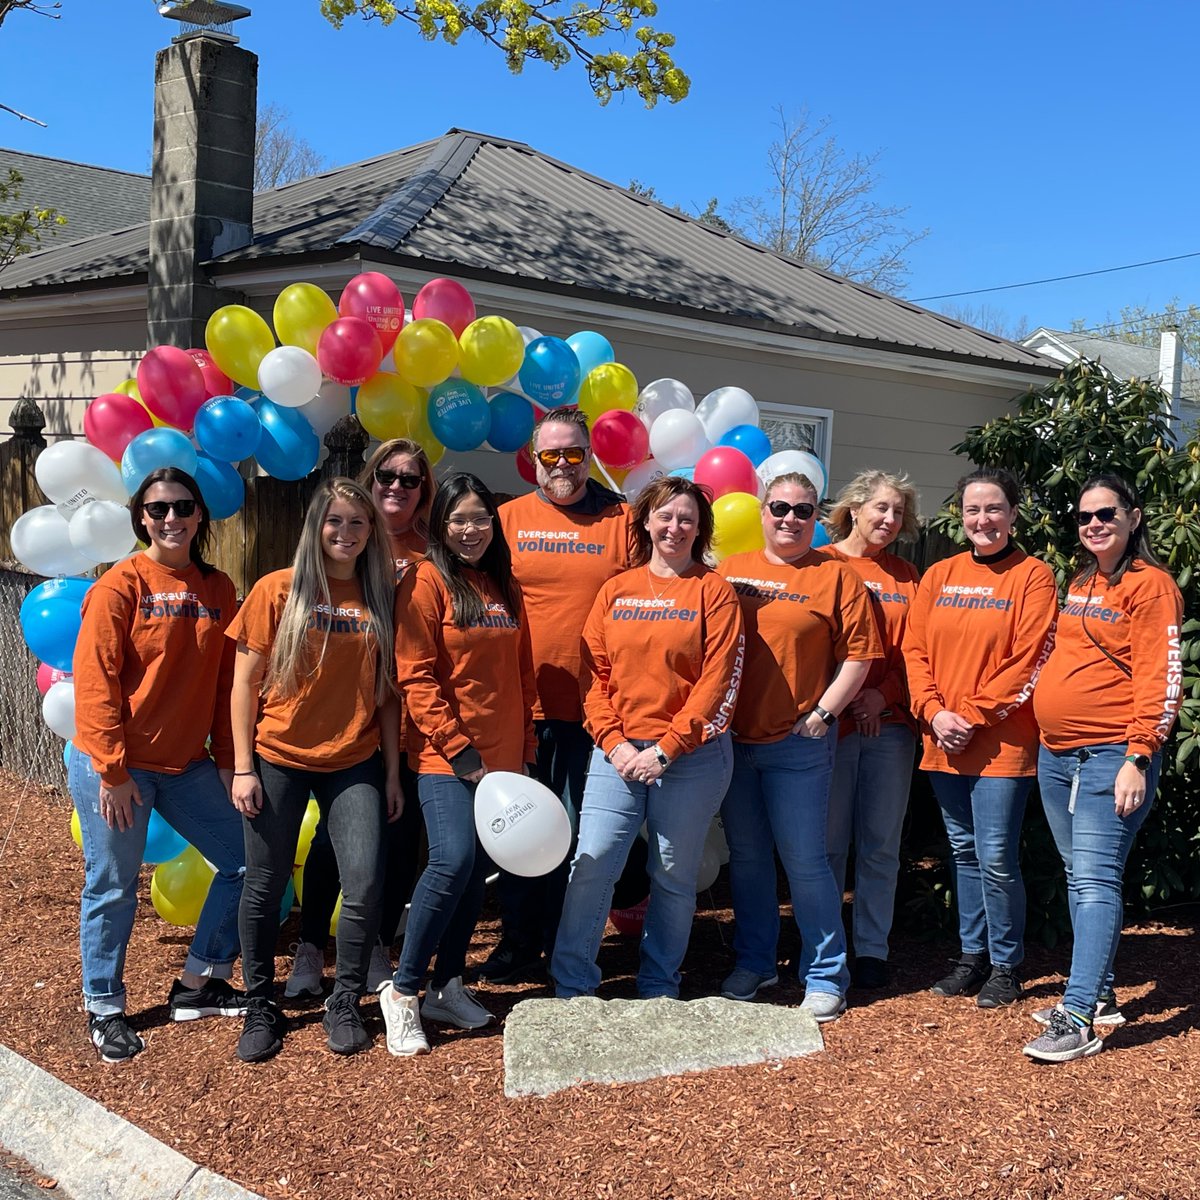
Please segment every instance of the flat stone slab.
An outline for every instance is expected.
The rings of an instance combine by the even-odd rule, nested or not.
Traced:
[[[633,1082],[723,1067],[787,1059],[824,1050],[819,1026],[810,1014],[796,1007],[740,1002],[714,997],[684,1002],[663,998],[648,1000],[603,1000],[593,997],[578,997],[570,1000],[540,999],[520,1002],[506,1019],[504,1034],[505,1094],[510,1097],[543,1096],[583,1083]]]

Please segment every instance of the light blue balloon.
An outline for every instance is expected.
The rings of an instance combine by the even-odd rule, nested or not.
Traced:
[[[281,926],[287,919],[290,914],[295,901],[295,887],[293,878],[289,877],[286,889],[282,899],[279,915],[279,922]]]
[[[494,450],[512,453],[528,443],[534,426],[534,414],[531,404],[525,398],[510,392],[500,391],[491,397],[488,402],[491,413],[491,423],[487,440]]]
[[[546,409],[569,404],[577,392],[582,378],[579,361],[574,352],[564,340],[553,337],[543,337],[532,340],[527,346],[519,375],[522,390],[533,400]]]
[[[242,507],[245,497],[245,486],[242,477],[230,463],[212,458],[202,453],[198,458],[197,468],[194,477],[199,486],[204,503],[212,520],[221,520],[232,516]]]
[[[769,437],[757,426],[745,424],[734,427],[725,433],[718,441],[719,446],[735,448],[745,454],[756,468],[772,454],[772,448]]]
[[[60,671],[71,672],[73,655],[81,624],[81,607],[84,596],[94,581],[75,577],[60,577],[33,587],[21,605],[19,619],[23,636],[30,649],[39,660]]]
[[[189,846],[187,839],[177,832],[156,810],[152,810],[149,817],[146,843],[143,855],[143,862],[147,864],[157,864],[170,861],[183,853]]]
[[[245,401],[253,405],[257,405],[257,402],[263,398],[263,393],[259,390],[255,388],[247,386],[238,386],[234,392],[234,397]]]
[[[670,475],[684,478],[690,481],[694,481],[694,467],[680,467],[669,472]]]
[[[63,763],[65,768],[69,769],[72,754],[74,749],[71,740],[64,743],[63,756]]]
[[[831,544],[831,540],[825,526],[819,521],[815,524],[812,545],[815,549],[821,547]]]
[[[463,379],[448,379],[432,387],[428,397],[427,412],[430,428],[437,439],[448,449],[461,452],[476,449],[489,437],[491,426],[491,411],[487,401],[479,387]]]
[[[124,484],[131,495],[137,491],[143,481],[152,471],[164,467],[175,467],[194,477],[197,463],[197,452],[188,437],[178,430],[166,427],[158,427],[139,434],[129,442],[122,456],[121,469]]]
[[[566,343],[575,354],[579,364],[581,381],[597,366],[615,361],[615,351],[608,339],[595,331],[585,330],[574,333],[566,339]]]
[[[198,411],[195,419],[194,432],[202,451],[214,459],[228,463],[239,462],[254,455],[261,437],[262,427],[256,410],[245,400],[230,396],[218,396],[207,401]]]
[[[321,447],[320,439],[299,409],[280,406],[263,397],[256,405],[262,432],[255,456],[259,466],[273,477],[284,480],[297,480],[306,476],[316,467]]]

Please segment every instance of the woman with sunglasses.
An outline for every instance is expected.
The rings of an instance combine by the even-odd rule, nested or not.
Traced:
[[[961,479],[957,497],[970,550],[935,564],[924,575],[910,613],[903,647],[913,712],[924,730],[922,768],[927,772],[947,829],[962,948],[951,972],[930,989],[940,997],[978,993],[977,1006],[992,1009],[1016,1002],[1022,995],[1018,969],[1023,960],[1026,901],[1019,861],[1019,841],[1026,800],[1036,771],[1037,727],[1029,699],[1052,646],[1058,593],[1051,568],[1025,554],[1011,538],[1018,515],[1019,483],[1008,470],[985,466]]]
[[[368,459],[357,483],[370,490],[394,559],[397,583],[411,566],[425,557],[429,527],[429,515],[436,486],[428,456],[418,443],[399,438],[383,442]],[[398,814],[386,824],[383,896],[379,934],[372,948],[367,987],[373,991],[392,974],[391,949],[415,882],[421,843],[420,809],[416,801],[416,780],[404,752],[404,723],[401,715],[400,774],[404,801]],[[286,996],[321,995],[325,948],[341,882],[326,822],[319,822],[303,868],[300,934],[285,992]]]
[[[1074,939],[1070,972],[1062,1003],[1033,1015],[1047,1030],[1023,1048],[1025,1054],[1040,1061],[1061,1062],[1092,1055],[1103,1048],[1093,1026],[1124,1024],[1114,993],[1113,968],[1121,931],[1123,870],[1135,837],[1149,814],[1159,776],[1162,748],[1177,716],[1181,698],[1181,632],[1183,609],[1181,592],[1149,548],[1142,509],[1134,489],[1117,475],[1099,474],[1085,482],[1075,512],[1084,559],[1070,582],[1059,614],[1055,647],[1039,678],[1033,701],[1041,738],[1037,773],[1043,806],[1066,870]]]
[[[836,1019],[844,1010],[848,976],[840,893],[826,855],[828,801],[839,715],[858,693],[872,663],[882,652],[870,600],[859,576],[842,560],[812,549],[818,497],[812,482],[804,475],[789,472],[770,481],[762,506],[763,550],[729,556],[717,568],[738,594],[746,627],[747,647],[745,677],[735,717],[733,777],[721,811],[730,851],[730,874],[735,924],[735,968],[720,989],[725,997],[745,1001],[778,982],[777,957],[780,922],[775,863],[776,852],[784,867],[803,944],[798,974],[806,989],[802,1007],[820,1023]]]
[[[237,923],[244,859],[240,819],[228,800],[235,760],[228,713],[233,657],[224,634],[237,609],[233,581],[204,560],[210,520],[195,480],[177,468],[160,468],[145,478],[129,503],[133,530],[148,547],[113,566],[87,592],[73,664],[77,728],[68,781],[80,822],[85,861],[80,927],[83,996],[91,1040],[105,1063],[131,1059],[145,1044],[127,1023],[123,967],[133,922],[150,812],[157,811],[217,868],[193,936],[182,976],[172,987],[168,1005],[173,1020],[242,1015],[246,1001],[228,983],[238,951]]]
[[[473,814],[475,786],[489,770],[521,772],[534,760],[536,747],[531,716],[535,690],[527,622],[492,494],[475,476],[463,473],[446,478],[433,501],[427,557],[402,581],[396,604],[396,663],[407,706],[407,747],[429,842],[429,861],[414,890],[399,966],[378,988],[391,1054],[405,1056],[429,1052],[421,1018],[466,1029],[481,1028],[495,1019],[463,984],[466,956],[480,911],[490,860],[478,842]],[[436,959],[422,1005],[416,999],[435,954]]]
[[[695,909],[696,884],[706,837],[728,783],[732,762],[729,728],[741,676],[744,641],[740,613],[732,588],[704,563],[715,530],[711,504],[704,490],[685,478],[670,476],[652,482],[637,497],[630,517],[632,567],[602,585],[584,627],[581,682],[586,726],[595,743],[583,796],[577,849],[571,869],[551,965],[558,998],[593,994],[602,980],[597,958],[614,889],[641,826],[647,825],[650,892],[641,943],[637,990],[639,998],[677,997]]]
[[[398,762],[398,702],[392,680],[394,577],[388,545],[369,493],[349,478],[322,481],[309,504],[292,566],[267,575],[254,585],[227,634],[238,645],[231,702],[235,751],[234,804],[244,816],[247,872],[239,920],[249,1009],[236,1053],[245,1062],[261,1062],[281,1049],[284,1026],[273,996],[279,909],[291,873],[298,836],[310,795],[314,795],[328,829],[340,871],[343,899],[337,930],[336,977],[323,1022],[332,1052],[352,1055],[371,1044],[358,1008],[378,927],[382,887],[382,832],[384,816],[395,817],[402,802]]]

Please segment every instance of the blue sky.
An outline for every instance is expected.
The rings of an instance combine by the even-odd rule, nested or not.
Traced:
[[[970,5],[939,0],[812,5],[793,0],[661,0],[657,24],[678,33],[677,59],[694,80],[689,100],[648,110],[635,97],[599,107],[577,67],[554,72],[534,65],[512,78],[496,51],[466,37],[457,48],[423,42],[409,25],[350,22],[338,33],[319,17],[318,0],[248,0],[254,15],[236,26],[243,44],[260,55],[260,103],[274,101],[289,109],[294,126],[333,166],[382,153],[462,126],[527,142],[546,153],[624,185],[634,177],[689,210],[762,192],[770,183],[766,163],[776,107],[828,116],[845,150],[881,153],[879,199],[909,207],[908,222],[931,233],[912,252],[908,295],[915,298],[1093,270],[1200,251],[1194,85],[1200,6],[1189,0],[1164,0],[1145,9],[1112,1]],[[176,30],[150,0],[64,0],[61,21],[16,12],[0,29],[0,101],[48,122],[44,130],[0,112],[0,146],[137,171],[149,169],[154,54]],[[1200,257],[1092,278],[962,298],[963,304],[988,305],[1008,319],[1063,328],[1075,317],[1097,326],[1131,303],[1159,311],[1173,297],[1200,303]]]

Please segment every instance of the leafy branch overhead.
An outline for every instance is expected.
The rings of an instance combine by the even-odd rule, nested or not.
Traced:
[[[52,208],[30,207],[17,210],[23,178],[17,170],[9,169],[6,179],[0,177],[0,273],[17,257],[39,247],[44,236],[55,236],[59,227],[67,225],[67,218]]]
[[[662,97],[674,103],[687,97],[691,81],[673,60],[674,34],[637,23],[657,15],[656,0],[596,0],[592,3],[564,3],[560,0],[489,0],[479,3],[460,3],[453,0],[413,0],[409,3],[393,3],[388,0],[321,0],[321,14],[339,29],[347,18],[356,15],[390,25],[399,18],[416,25],[423,38],[455,44],[464,33],[474,32],[503,53],[510,71],[519,75],[527,61],[545,62],[556,69],[575,61],[584,66],[590,86],[603,106],[617,93],[636,92],[650,108]],[[638,45],[629,52],[603,47],[600,42],[611,35],[632,39]]]

